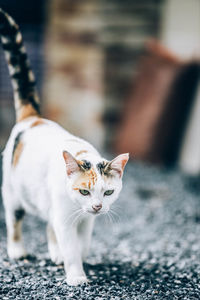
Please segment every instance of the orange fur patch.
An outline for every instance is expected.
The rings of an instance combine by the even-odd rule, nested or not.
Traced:
[[[78,156],[84,153],[88,153],[88,151],[86,150],[81,150],[77,152],[75,156],[77,157]]]
[[[26,104],[28,105],[24,105],[21,109],[19,117],[17,118],[17,122],[19,122],[31,116],[38,116],[38,114],[35,110],[31,104]]]
[[[17,221],[14,225],[14,230],[13,235],[12,237],[13,241],[17,242],[17,241],[21,240],[21,231],[22,221]]]
[[[79,190],[79,188],[75,187],[73,187],[73,190]]]
[[[125,160],[122,160],[122,169],[124,169],[125,165],[126,167],[127,159],[123,159]]]
[[[49,224],[48,226],[47,224],[47,232],[48,238],[52,243],[56,244],[57,242],[57,241],[54,231]]]
[[[97,175],[94,169],[94,168],[91,169],[87,171],[83,172],[82,172],[75,182],[74,181],[73,188],[74,190],[83,189],[91,189],[95,184],[97,180]]]
[[[39,125],[44,125],[45,123],[43,119],[39,118],[31,124],[31,128],[35,127]]]
[[[16,166],[18,162],[20,157],[23,150],[24,145],[23,144],[22,142],[19,142],[15,150],[13,157],[13,164],[14,168]]]

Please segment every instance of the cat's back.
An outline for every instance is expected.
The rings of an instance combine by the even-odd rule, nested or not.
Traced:
[[[14,170],[23,168],[19,165],[24,165],[24,169],[31,165],[34,169],[36,164],[41,164],[45,167],[45,162],[50,162],[54,157],[61,156],[63,150],[67,150],[74,154],[84,149],[97,154],[96,149],[92,145],[85,141],[71,134],[55,122],[40,117],[34,116],[26,119],[16,124],[13,128],[5,149],[3,155],[3,164],[6,169],[16,171]]]
[[[4,155],[5,154],[11,150],[10,148],[14,147],[17,143],[18,142],[23,140],[26,144],[29,143],[33,142],[37,145],[38,143],[43,141],[45,143],[52,141],[55,139],[63,138],[64,136],[69,139],[72,135],[69,133],[56,123],[52,121],[43,118],[37,117],[30,117],[18,123],[16,123],[12,130],[6,146],[4,151]]]
[[[30,117],[18,123],[14,126],[12,130],[3,154],[3,168],[8,171],[16,169],[20,163],[20,162],[29,158],[29,162],[44,160],[45,156],[47,157],[59,143],[65,139],[69,139],[73,136],[56,123],[52,121],[45,119],[37,117]]]

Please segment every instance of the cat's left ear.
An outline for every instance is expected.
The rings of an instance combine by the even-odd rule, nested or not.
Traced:
[[[121,177],[122,177],[124,169],[129,159],[129,153],[124,153],[119,155],[110,162],[108,166],[110,170],[116,171],[120,176]]]
[[[65,151],[63,151],[63,157],[65,161],[66,165],[67,173],[69,175],[73,174],[75,172],[79,171],[80,169],[78,164],[76,160],[69,152]]]

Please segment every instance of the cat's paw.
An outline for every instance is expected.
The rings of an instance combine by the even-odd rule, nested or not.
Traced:
[[[57,245],[50,244],[48,248],[49,248],[49,254],[52,261],[53,262],[58,265],[62,263],[63,263],[63,258]]]
[[[73,286],[81,285],[83,284],[87,284],[89,282],[86,276],[67,276],[67,277],[66,281],[68,285]]]
[[[18,259],[24,257],[28,256],[27,255],[27,253],[22,243],[19,243],[15,242],[17,243],[13,243],[9,245],[8,244],[7,251],[9,258],[14,259]]]

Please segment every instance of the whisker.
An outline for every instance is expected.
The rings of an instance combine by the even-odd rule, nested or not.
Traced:
[[[72,223],[70,227],[72,227],[76,224],[74,223],[78,223],[80,221],[79,218],[83,215],[85,214],[82,210],[81,208],[81,211],[79,213],[75,218]]]
[[[75,224],[77,220],[78,222],[79,217],[81,216],[82,212],[79,212],[75,217],[70,225],[70,227],[73,227]]]
[[[121,212],[122,211],[122,207],[119,205],[114,204],[112,207],[112,211],[113,210],[115,209],[118,213],[118,211]]]
[[[67,217],[65,220],[66,223],[72,216],[73,216],[78,213],[81,209],[77,209],[75,210],[68,216]]]
[[[108,212],[102,214],[105,216],[105,221],[106,219],[107,224],[110,223],[111,223],[110,216],[109,217]]]
[[[114,225],[117,221],[116,220],[116,219],[115,215],[113,213],[111,209],[110,214],[112,218],[113,220]]]
[[[110,213],[110,211],[108,211],[107,214],[108,218],[109,216],[110,223],[113,223],[113,221],[112,217]]]
[[[68,215],[68,217],[65,221],[64,219],[64,224],[66,225],[70,225],[67,223],[71,222],[69,221],[83,210],[81,209],[77,209],[73,212],[72,213],[69,217]]]
[[[120,219],[120,217],[114,210],[110,210],[110,214],[112,217],[114,221],[114,223],[119,223]]]
[[[111,208],[111,213],[112,213],[119,219],[120,219],[120,215],[112,209]]]

